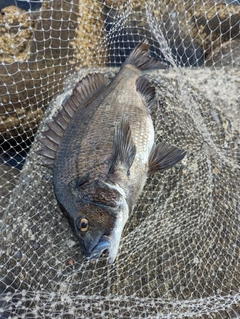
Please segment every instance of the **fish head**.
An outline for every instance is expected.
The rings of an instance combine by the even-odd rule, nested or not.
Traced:
[[[78,192],[78,198],[76,202],[76,211],[74,215],[72,214],[73,219],[71,223],[73,228],[74,233],[83,249],[86,256],[91,260],[99,258],[103,251],[108,251],[108,263],[110,264],[114,262],[117,254],[122,232],[129,215],[129,210],[124,191],[117,185],[110,182],[103,182],[97,179],[90,183],[81,186]]]

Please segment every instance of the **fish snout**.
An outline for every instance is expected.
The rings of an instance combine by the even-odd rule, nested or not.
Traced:
[[[111,250],[112,244],[111,240],[107,235],[103,235],[96,246],[93,248],[91,252],[87,252],[87,254],[86,254],[89,258],[90,261],[92,261],[100,257],[102,253],[106,250],[109,252]]]
[[[108,252],[108,264],[112,264],[115,260],[118,250],[120,242],[123,229],[128,217],[128,209],[125,213],[121,212],[115,222],[115,226],[114,227],[111,231],[109,235],[103,235],[95,246],[88,255],[90,260],[94,260],[98,258],[102,253],[103,251],[107,250]]]

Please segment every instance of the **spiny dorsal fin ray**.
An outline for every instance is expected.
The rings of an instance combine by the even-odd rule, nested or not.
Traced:
[[[46,137],[42,137],[40,141],[44,146],[54,151],[56,151],[58,146],[59,145],[48,138]]]
[[[94,94],[101,88],[105,87],[108,85],[106,77],[101,73],[97,73],[93,74],[89,74],[80,81],[76,86],[73,91],[73,95],[72,96],[74,99],[74,103],[79,105],[82,101],[83,102]]]
[[[56,151],[54,151],[48,148],[47,146],[43,145],[42,149],[41,150],[37,150],[36,153],[39,155],[46,157],[48,159],[54,160],[55,159],[55,155]]]
[[[150,112],[155,105],[156,101],[155,91],[155,87],[153,86],[152,85],[146,77],[142,76],[138,78],[138,79],[136,82],[136,90],[140,92],[143,96],[147,104],[149,110]]]
[[[45,157],[45,161],[43,163],[44,166],[53,166],[58,146],[67,128],[68,124],[75,113],[79,107],[85,107],[90,98],[99,91],[103,88],[107,86],[107,80],[102,73],[96,73],[94,74],[89,74],[81,80],[79,82],[73,90],[72,94],[63,105],[62,108],[56,115],[51,122],[47,123],[48,129],[43,134],[43,138],[39,139],[42,145],[42,149],[38,150],[37,153],[42,156]]]
[[[177,147],[164,142],[159,143],[158,145],[154,144],[151,152],[149,156],[148,165],[148,173],[149,175],[158,172],[171,168],[181,160],[183,159],[187,152]]]
[[[138,69],[143,70],[148,70],[158,68],[165,69],[169,67],[167,65],[163,63],[158,59],[150,57],[149,52],[150,45],[149,45],[147,40],[145,39],[139,43],[134,49],[126,60],[124,64],[131,64],[137,67]]]
[[[114,138],[113,147],[112,157],[109,170],[109,173],[113,173],[118,169],[121,164],[125,167],[127,176],[129,173],[130,168],[134,160],[136,153],[136,147],[133,142],[131,134],[131,130],[130,125],[125,115],[123,115],[120,124],[117,128],[115,132]]]

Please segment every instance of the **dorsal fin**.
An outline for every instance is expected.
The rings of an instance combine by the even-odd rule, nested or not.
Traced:
[[[124,63],[124,65],[129,64],[131,64],[141,70],[148,70],[157,68],[164,69],[168,68],[168,65],[167,65],[163,63],[158,59],[150,57],[150,54],[149,50],[150,46],[147,41],[148,40],[144,39],[135,47],[129,56]]]
[[[56,156],[58,146],[71,119],[74,115],[76,111],[79,107],[84,107],[91,97],[98,92],[103,88],[107,86],[107,80],[102,73],[96,73],[94,74],[89,74],[81,80],[78,83],[73,90],[72,94],[63,105],[62,108],[56,115],[51,122],[47,123],[48,128],[49,129],[42,133],[44,137],[39,139],[42,145],[42,149],[36,151],[36,153],[46,158],[43,164],[45,166],[53,166]]]
[[[119,167],[119,165],[123,165],[127,175],[129,175],[129,171],[132,164],[134,160],[136,153],[136,147],[132,139],[130,124],[125,115],[123,116],[122,117],[121,122],[119,126],[116,130],[114,137],[113,146],[113,150],[112,157],[109,169],[109,174],[114,173]]]
[[[136,90],[140,92],[143,96],[147,104],[149,111],[151,111],[153,107],[154,107],[156,103],[155,88],[149,81],[146,77],[142,76],[138,78],[138,79],[136,82]]]

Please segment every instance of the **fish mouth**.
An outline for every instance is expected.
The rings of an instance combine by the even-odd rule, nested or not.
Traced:
[[[116,219],[115,226],[109,235],[103,235],[100,239],[98,243],[93,249],[90,253],[89,259],[92,260],[98,259],[103,252],[103,251],[107,250],[108,252],[108,264],[112,264],[115,260],[117,255],[123,229],[127,219],[128,215],[128,210],[126,214],[119,214],[118,218]]]
[[[91,261],[93,261],[100,257],[102,253],[106,250],[109,252],[110,252],[112,246],[112,242],[110,238],[106,235],[103,235],[96,246],[93,249],[90,254],[89,259]]]

